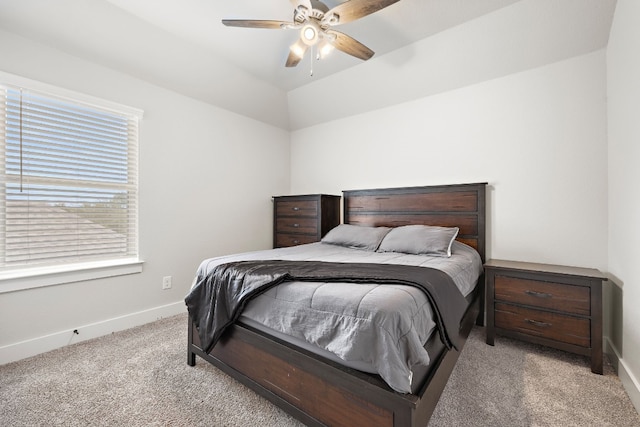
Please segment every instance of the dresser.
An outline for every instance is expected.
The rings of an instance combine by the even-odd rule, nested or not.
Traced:
[[[340,222],[340,204],[341,196],[321,194],[313,194],[309,195],[279,196],[273,198],[274,208],[274,227],[273,244],[274,248],[294,246],[296,245],[317,242],[331,229],[337,226]]]
[[[603,374],[602,283],[606,278],[599,270],[556,265],[498,260],[491,259],[485,265],[487,325],[486,330],[486,343],[494,346],[495,335],[498,334],[591,357],[591,369],[593,373]]]

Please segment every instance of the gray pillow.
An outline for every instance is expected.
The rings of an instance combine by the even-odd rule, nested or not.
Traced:
[[[443,227],[420,225],[408,225],[394,228],[385,236],[377,251],[380,252],[398,252],[412,254],[424,254],[447,257],[451,257],[451,246],[459,231],[459,227]]]
[[[375,227],[359,226],[348,224],[341,224],[328,232],[321,240],[321,242],[330,244],[373,251],[377,249],[385,236],[391,229],[388,227]]]

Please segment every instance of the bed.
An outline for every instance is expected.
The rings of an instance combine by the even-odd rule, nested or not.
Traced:
[[[423,346],[430,358],[428,366],[411,366],[409,390],[405,384],[395,386],[385,375],[355,363],[348,363],[316,348],[269,327],[263,327],[249,317],[242,317],[224,330],[214,346],[207,352],[191,316],[188,323],[188,364],[193,366],[199,356],[241,382],[306,424],[312,426],[332,425],[355,426],[426,426],[474,323],[482,324],[484,309],[484,280],[480,274],[476,285],[466,293],[466,305],[462,314],[454,345],[449,344],[446,334],[432,332]],[[426,225],[458,228],[456,248],[473,248],[482,263],[485,259],[485,183],[471,184],[343,191],[343,223],[349,225],[400,228],[411,225]],[[232,261],[253,262],[266,256],[262,253],[229,257]],[[311,251],[324,252],[327,244],[311,244]],[[277,252],[277,257],[288,259],[287,250]],[[248,304],[246,312],[256,311]],[[343,250],[331,247],[335,254]],[[216,260],[217,264],[224,262],[223,258]]]

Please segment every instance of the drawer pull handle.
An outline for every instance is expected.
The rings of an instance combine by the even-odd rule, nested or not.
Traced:
[[[526,289],[525,294],[536,297],[541,298],[550,298],[554,295],[547,293],[537,292],[535,291],[527,290]]]
[[[295,244],[299,244],[300,243],[299,240],[293,240],[294,245]]]
[[[298,207],[293,207],[292,210],[294,211],[298,211],[301,209]]]
[[[550,323],[538,321],[530,319],[525,319],[525,323],[526,322],[532,325],[540,327],[549,327],[553,325]]]
[[[299,226],[299,224],[298,223],[294,223],[293,226],[294,228],[298,228]]]

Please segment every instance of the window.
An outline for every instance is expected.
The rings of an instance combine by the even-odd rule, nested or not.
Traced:
[[[138,121],[141,116],[139,111],[122,107],[120,111],[110,103],[93,100],[86,102],[86,97],[79,95],[77,100],[67,94],[61,96],[25,87],[0,83],[0,273],[20,270],[28,274],[44,267],[61,266],[73,269],[73,265],[138,258],[138,173]]]

